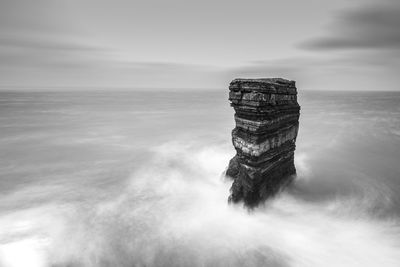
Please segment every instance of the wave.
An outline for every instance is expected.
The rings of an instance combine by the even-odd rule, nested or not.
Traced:
[[[305,154],[296,156],[299,176],[292,188],[257,209],[250,211],[239,205],[227,205],[230,183],[222,177],[222,173],[232,155],[229,146],[186,144],[172,142],[152,149],[153,157],[134,172],[117,198],[105,199],[95,205],[83,202],[46,203],[40,206],[11,211],[0,216],[0,266],[10,267],[19,266],[41,267],[49,266],[258,266],[397,266],[400,262],[400,226],[397,218],[371,216],[370,210],[377,202],[382,203],[389,201],[385,189],[370,181],[353,177],[353,183],[340,181],[328,188],[353,186],[350,195],[334,194],[328,198],[307,198],[305,194],[313,194],[317,189],[305,192],[304,188],[318,188],[327,178],[313,175],[313,165],[309,163],[309,155]],[[24,194],[30,194],[25,188]]]

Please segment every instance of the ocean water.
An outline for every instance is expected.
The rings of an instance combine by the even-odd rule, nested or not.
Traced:
[[[234,126],[233,109],[229,107],[226,89],[216,90],[188,90],[81,92],[0,92],[0,267],[86,266],[290,266],[400,266],[400,92],[300,92],[298,101],[302,107],[295,159],[298,175],[293,185],[277,197],[251,212],[240,205],[227,205],[230,183],[221,176],[234,152],[229,135]]]

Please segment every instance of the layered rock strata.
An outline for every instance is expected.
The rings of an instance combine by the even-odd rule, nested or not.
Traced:
[[[294,160],[295,143],[298,131],[300,106],[297,102],[297,91],[295,82],[279,78],[270,78],[266,79],[236,79],[231,82],[229,88],[229,99],[235,111],[235,118],[236,126],[232,132],[232,142],[237,152],[235,157],[231,159],[226,174],[233,179],[229,200],[233,202],[243,201],[248,206],[254,206],[276,193],[286,185],[291,182],[296,172]]]

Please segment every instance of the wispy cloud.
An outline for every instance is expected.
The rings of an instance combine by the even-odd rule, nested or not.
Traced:
[[[308,50],[330,50],[379,49],[383,50],[394,49],[400,49],[400,1],[390,1],[386,0],[364,6],[357,9],[347,10],[337,14],[336,18],[331,26],[328,30],[329,34],[306,41],[298,46]]]
[[[244,3],[232,3],[227,0],[216,3],[210,0],[195,3],[179,0],[176,4],[181,8],[177,9],[161,0],[147,2],[118,0],[112,2],[91,0],[54,1],[50,0],[0,0],[0,87],[15,86],[106,87],[146,87],[223,88],[235,77],[266,77],[277,76],[298,80],[304,89],[378,89],[378,85],[387,89],[397,90],[400,49],[400,0],[341,0],[324,2],[309,0],[299,2],[289,1],[292,8],[286,9],[288,1],[252,1]],[[331,18],[333,10],[343,9],[333,19],[331,26],[320,36],[313,35],[320,30],[320,25]],[[311,38],[298,45],[305,35]]]
[[[69,40],[66,38],[58,40],[53,38],[46,38],[43,36],[27,36],[6,34],[0,35],[0,48],[7,48],[37,50],[41,50],[50,52],[53,51],[71,51],[86,52],[101,51],[105,51],[105,49],[98,46],[90,45]]]
[[[189,88],[216,87],[218,68],[211,65],[207,65],[172,62],[150,61],[137,61],[117,49],[93,44],[89,41],[65,36],[49,36],[43,35],[25,36],[18,34],[10,35],[0,34],[0,76],[2,84],[19,86],[23,89],[29,87],[38,87],[42,86],[49,87],[74,87],[78,89],[84,87],[125,87],[129,86],[142,88],[147,87],[168,88],[185,87]]]
[[[90,44],[88,41],[71,38],[67,36],[50,36],[37,34],[33,35],[11,34],[0,34],[0,67],[4,68],[39,69],[56,69],[72,67],[83,67],[89,64],[93,64],[95,60],[100,60],[111,57],[112,53],[112,49]]]
[[[387,58],[394,57],[391,59],[384,59],[380,58],[381,54],[370,53],[360,53],[350,56],[346,53],[337,55],[330,55],[322,56],[317,53],[301,57],[291,57],[273,60],[254,61],[238,67],[230,69],[225,75],[226,81],[231,77],[281,77],[296,80],[300,90],[398,90],[397,83],[397,71],[400,67],[398,60],[389,53],[385,54]]]

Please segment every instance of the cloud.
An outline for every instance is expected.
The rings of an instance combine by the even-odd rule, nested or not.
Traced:
[[[391,53],[384,53],[384,57],[380,58],[378,53],[364,52],[365,53],[331,55],[331,53],[324,54],[318,53],[300,57],[291,57],[273,60],[254,61],[236,68],[229,69],[224,75],[226,81],[236,77],[249,77],[253,78],[264,77],[281,77],[297,81],[297,85],[300,91],[307,90],[348,90],[352,91],[363,90],[398,90],[398,79],[397,71],[400,67],[397,58]],[[393,59],[385,59],[391,57]]]
[[[96,63],[96,60],[112,57],[112,49],[95,45],[85,39],[73,38],[63,35],[49,35],[37,34],[31,35],[27,34],[23,35],[19,33],[17,34],[3,34],[0,34],[0,68],[39,69],[59,69],[83,67]]]
[[[302,59],[294,63],[301,71],[298,76],[308,86],[313,89],[350,90],[398,90],[399,81],[397,72],[400,67],[398,59],[400,55],[400,2],[396,0],[384,0],[380,1],[364,0],[359,0],[352,3],[353,7],[349,9],[345,9],[336,14],[331,25],[326,30],[324,35],[307,40],[297,46],[305,51],[312,52]],[[356,9],[354,3],[358,5]]]
[[[353,50],[355,49],[360,50],[365,49],[396,50],[400,49],[400,1],[386,1],[379,3],[369,4],[357,9],[343,11],[339,14],[331,27],[328,35],[315,38],[300,44],[299,47],[308,50]]]
[[[82,52],[99,51],[104,51],[105,49],[98,47],[90,45],[80,43],[66,40],[57,40],[47,39],[36,36],[28,37],[24,36],[10,35],[2,35],[0,38],[0,48],[17,48],[35,50],[60,51],[78,51]]]
[[[153,87],[160,88],[172,88],[183,87],[187,88],[216,87],[218,83],[217,69],[213,66],[173,62],[151,61],[137,61],[117,49],[93,45],[90,41],[71,38],[67,36],[45,36],[41,35],[27,36],[1,34],[0,39],[0,86],[6,89],[10,86],[20,87],[24,89],[28,87],[41,89],[45,88],[69,87],[84,88],[125,87],[133,86],[137,88]]]
[[[23,34],[21,32],[9,33],[2,32],[0,36],[0,86],[5,89],[9,86],[25,88],[30,87],[36,88],[42,86],[50,88],[63,87],[91,88],[100,87],[127,87],[131,86],[138,87],[174,88],[181,87],[189,88],[218,87],[219,83],[218,73],[219,69],[211,65],[193,64],[177,62],[157,61],[140,61],[117,47],[110,47],[98,44],[92,40],[68,35],[64,33],[56,34],[37,33]]]

